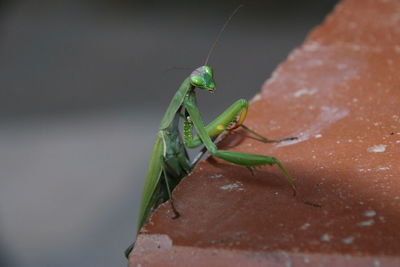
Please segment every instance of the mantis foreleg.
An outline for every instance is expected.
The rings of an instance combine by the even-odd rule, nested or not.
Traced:
[[[212,124],[216,121],[222,122],[220,121],[226,122],[225,118],[222,116],[226,111],[219,116],[213,123],[211,123],[206,127],[203,122],[196,102],[195,93],[189,93],[185,99],[184,105],[190,116],[190,119],[194,126],[197,132],[198,136],[201,141],[205,146],[210,154],[214,156],[235,164],[247,167],[254,167],[266,165],[272,165],[276,164],[280,169],[289,183],[291,184],[294,194],[296,193],[294,181],[285,168],[281,162],[277,159],[273,157],[262,155],[231,151],[218,150],[216,146],[212,141],[210,137],[210,132],[212,134],[219,131],[221,132],[225,129],[216,129],[220,124]],[[210,125],[212,125],[216,128],[212,130]],[[229,116],[227,119],[231,119]]]
[[[246,116],[248,107],[248,102],[244,99],[239,99],[210,123],[204,127],[208,136],[212,138],[219,135],[224,131],[231,126],[232,122],[236,124],[230,129],[238,128],[243,122]],[[193,148],[203,144],[203,143],[199,135],[192,137],[192,121],[187,121],[192,119],[192,115],[190,115],[190,118],[185,118],[185,127],[184,131],[185,145],[190,148]],[[240,114],[240,117],[238,121],[236,121],[236,117]]]
[[[240,99],[235,102],[215,119],[205,127],[208,135],[212,138],[217,136],[221,134],[225,130],[231,131],[239,127],[241,127],[248,132],[255,136],[261,141],[267,143],[278,143],[284,141],[293,140],[297,138],[292,137],[275,140],[266,138],[255,131],[249,128],[243,124],[247,114],[248,106],[248,102],[244,99]],[[202,142],[198,135],[192,137],[192,131],[193,125],[189,118],[184,117],[184,131],[185,145],[190,148],[194,148],[202,144]],[[236,119],[240,113],[240,117],[237,121]]]

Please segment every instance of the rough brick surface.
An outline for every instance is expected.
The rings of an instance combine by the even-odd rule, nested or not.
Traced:
[[[201,163],[174,191],[177,209],[181,212],[182,217],[174,221],[168,205],[164,204],[155,212],[139,237],[136,247],[130,258],[130,264],[186,266],[192,264],[200,266],[240,264],[244,265],[283,264],[333,266],[400,266],[400,232],[398,226],[400,219],[400,31],[400,0],[346,0],[341,3],[322,25],[312,32],[303,46],[293,52],[265,84],[261,92],[253,99],[246,125],[271,138],[298,136],[298,140],[275,145],[265,144],[239,134],[228,136],[220,146],[232,150],[271,155],[281,159],[297,181],[298,195],[294,199],[288,185],[276,167],[264,167],[255,171],[254,177],[247,169],[211,158]]]

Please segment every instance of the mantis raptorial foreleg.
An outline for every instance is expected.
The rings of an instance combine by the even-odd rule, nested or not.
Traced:
[[[245,99],[240,99],[235,102],[215,119],[205,127],[207,135],[211,138],[219,135],[228,128],[229,128],[234,121],[235,125],[231,129],[237,128],[245,119],[248,107],[248,103]],[[192,128],[193,124],[190,117],[185,119],[185,127],[184,131],[185,145],[190,148],[194,148],[199,146],[203,144],[201,139],[200,139],[199,135],[192,137]],[[241,113],[239,120],[236,123],[236,117]]]
[[[239,127],[241,127],[245,130],[251,134],[255,136],[261,141],[267,143],[278,143],[284,141],[288,141],[298,139],[295,137],[291,137],[279,139],[275,140],[266,138],[260,134],[246,126],[243,123],[246,117],[248,108],[248,101],[244,99],[240,99],[235,102],[215,119],[205,127],[208,134],[211,138],[220,135],[224,131],[228,130],[230,132]],[[189,122],[190,118],[185,118],[185,145],[190,148],[194,148],[202,144],[202,142],[198,135],[191,137],[193,123]],[[240,117],[237,121],[236,119],[240,113]],[[234,125],[232,126],[232,122]]]
[[[287,181],[291,184],[294,195],[296,192],[294,181],[280,161],[273,157],[262,155],[231,151],[218,150],[216,146],[212,141],[210,137],[219,134],[229,126],[230,122],[237,116],[240,111],[245,114],[242,110],[247,111],[247,107],[240,103],[241,100],[237,101],[238,105],[233,105],[220,115],[211,123],[207,126],[204,126],[196,101],[195,94],[190,92],[186,97],[184,103],[183,103],[190,116],[190,121],[194,126],[201,141],[200,143],[204,144],[210,154],[216,157],[235,164],[247,167],[254,167],[266,165],[277,165],[284,175]],[[191,136],[185,130],[185,142],[192,141],[193,145],[195,138],[191,139]],[[241,116],[235,126],[239,126],[243,121],[245,116]]]

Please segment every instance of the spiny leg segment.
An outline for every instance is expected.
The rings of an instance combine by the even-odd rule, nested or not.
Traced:
[[[269,156],[232,151],[218,150],[215,144],[212,142],[211,137],[221,134],[225,130],[236,120],[237,115],[241,112],[241,115],[233,128],[236,128],[242,125],[246,115],[248,104],[246,100],[242,99],[237,101],[220,115],[216,119],[206,126],[204,126],[196,101],[195,94],[192,92],[185,97],[184,105],[190,116],[190,121],[186,120],[184,135],[186,145],[190,147],[195,147],[201,144],[204,144],[210,154],[214,156],[235,164],[249,168],[267,165],[277,165],[291,186],[295,196],[296,193],[296,187],[293,179],[279,160],[273,157]],[[191,133],[193,125],[197,131],[197,136],[193,137]],[[252,130],[251,133],[262,136]],[[250,129],[246,127],[245,130]]]

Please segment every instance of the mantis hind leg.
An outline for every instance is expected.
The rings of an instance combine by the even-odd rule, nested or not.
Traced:
[[[287,171],[283,164],[277,159],[273,157],[269,156],[239,152],[222,150],[218,150],[212,154],[216,157],[235,164],[249,168],[253,167],[257,167],[267,165],[277,165],[281,171],[284,175],[285,179],[289,182],[293,191],[293,195],[296,195],[296,188],[294,180],[291,176]]]

